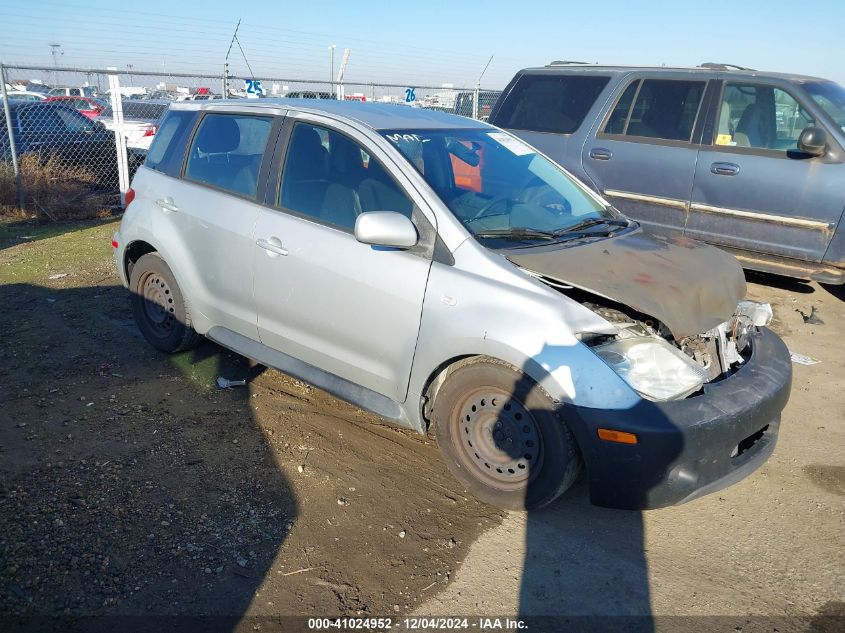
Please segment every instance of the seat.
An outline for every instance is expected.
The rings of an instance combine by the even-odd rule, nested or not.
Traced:
[[[743,112],[737,124],[735,138],[738,147],[747,147],[766,148],[769,146],[767,132],[766,134],[765,123],[761,108],[758,104],[752,103],[747,106]]]
[[[240,143],[240,131],[236,121],[232,117],[220,116],[210,116],[199,130],[195,144],[198,154],[189,160],[187,173],[189,177],[212,184],[225,187],[233,176],[228,154],[237,149]]]
[[[321,205],[319,217],[323,220],[332,224],[350,229],[354,227],[357,217],[362,211],[361,203],[357,192],[364,175],[363,161],[360,148],[343,136],[335,133],[330,133],[329,173],[327,178],[329,183]]]
[[[316,129],[304,125],[299,125],[295,127],[290,149],[284,168],[284,179],[281,196],[281,205],[286,208],[313,216],[320,214],[329,184],[326,171],[327,152]]]

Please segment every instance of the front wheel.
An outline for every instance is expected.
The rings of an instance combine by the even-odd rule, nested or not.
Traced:
[[[436,395],[433,410],[437,442],[449,469],[474,495],[484,501],[505,509],[528,510],[542,507],[552,502],[573,484],[581,468],[581,457],[571,432],[556,412],[554,401],[529,377],[507,365],[488,359],[478,358],[465,363],[452,372]]]
[[[130,281],[131,299],[134,317],[139,328],[149,343],[161,351],[173,353],[189,349],[196,346],[203,338],[193,329],[189,308],[172,272],[166,262],[156,253],[150,253],[141,257],[133,266]]]

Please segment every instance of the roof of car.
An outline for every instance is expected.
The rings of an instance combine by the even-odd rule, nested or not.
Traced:
[[[573,63],[553,63],[545,66],[526,68],[519,72],[524,73],[550,73],[594,71],[607,72],[616,74],[645,71],[650,72],[665,72],[716,73],[723,75],[745,77],[766,77],[800,82],[809,81],[829,81],[823,78],[793,73],[784,73],[764,71],[738,67],[725,64],[715,64],[694,67],[640,66],[608,65]]]
[[[427,129],[486,128],[491,127],[486,123],[465,117],[430,109],[392,104],[334,100],[312,99],[268,98],[264,99],[246,99],[176,102],[171,105],[171,109],[190,109],[213,110],[232,105],[241,107],[245,110],[257,110],[283,107],[299,111],[321,114],[348,119],[376,130],[411,129]]]

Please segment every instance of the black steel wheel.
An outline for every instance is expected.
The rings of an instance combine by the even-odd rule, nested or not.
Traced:
[[[580,471],[581,459],[574,439],[564,421],[557,415],[554,402],[533,380],[508,365],[488,359],[479,358],[463,363],[451,373],[436,395],[433,410],[437,441],[446,462],[453,474],[479,498],[494,505],[508,509],[533,509],[549,504],[572,485]]]
[[[192,348],[200,342],[202,337],[193,330],[189,309],[169,266],[157,253],[150,253],[141,257],[132,268],[130,283],[131,296],[134,317],[139,328],[149,343],[161,351],[172,353]]]

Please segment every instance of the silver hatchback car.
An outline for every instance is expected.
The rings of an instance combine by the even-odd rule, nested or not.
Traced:
[[[425,433],[433,427],[446,464],[462,484],[483,500],[505,508],[536,508],[554,501],[586,467],[592,502],[611,507],[641,509],[680,503],[724,487],[750,474],[772,453],[792,380],[789,354],[781,340],[767,328],[771,308],[744,300],[745,281],[737,261],[716,249],[683,238],[672,240],[650,236],[537,150],[498,128],[462,117],[402,106],[331,101],[275,100],[172,104],[128,193],[126,212],[113,242],[117,269],[131,296],[137,324],[151,345],[166,352],[184,351],[206,337],[227,348],[306,381],[404,427]]]

